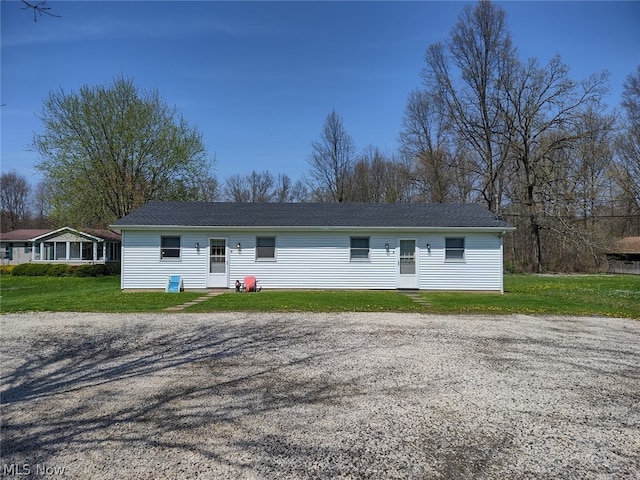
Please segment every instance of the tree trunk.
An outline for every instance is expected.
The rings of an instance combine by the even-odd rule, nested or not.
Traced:
[[[533,244],[533,261],[532,266],[535,273],[543,273],[542,258],[542,250],[540,232],[540,226],[537,220],[535,213],[532,212],[530,216],[530,224],[532,236]]]

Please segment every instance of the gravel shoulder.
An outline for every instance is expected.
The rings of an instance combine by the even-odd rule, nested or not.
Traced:
[[[375,479],[640,478],[640,322],[629,319],[514,316],[441,316],[410,314],[267,314],[233,313],[211,314],[105,314],[37,313],[0,315],[1,478],[130,479],[249,479],[368,478]]]

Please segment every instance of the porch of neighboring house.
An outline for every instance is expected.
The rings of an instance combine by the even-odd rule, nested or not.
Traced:
[[[23,236],[31,231],[22,231],[8,232],[1,235],[3,254],[2,264],[17,264],[30,262],[63,263],[74,265],[116,262],[120,262],[121,239],[120,234],[109,230],[76,230],[69,227],[64,227],[60,229],[42,231],[25,239],[13,238],[18,235]]]

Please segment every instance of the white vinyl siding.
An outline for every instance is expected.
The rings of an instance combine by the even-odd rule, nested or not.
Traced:
[[[161,236],[173,236],[160,231],[142,231],[122,230],[121,271],[121,287],[125,289],[154,289],[165,290],[170,275],[181,275],[184,289],[206,288],[207,277],[209,265],[209,256],[206,248],[196,248],[194,243],[199,242],[200,246],[207,245],[209,236],[205,235],[185,233],[181,234],[181,256],[180,261],[164,261],[159,258],[160,242]]]
[[[253,232],[228,230],[192,231],[185,229],[175,233],[164,232],[147,230],[122,229],[122,289],[165,289],[169,275],[182,275],[185,289],[206,288],[209,268],[209,256],[206,248],[197,249],[194,244],[207,245],[210,238],[227,237],[229,245],[242,244],[242,249],[229,248],[229,267],[228,288],[233,288],[236,280],[242,281],[247,276],[255,276],[264,290],[282,288],[339,289],[396,289],[399,270],[397,251],[399,238],[416,238],[416,264],[418,268],[418,288],[432,290],[502,290],[502,240],[498,233],[464,232],[456,236],[447,232],[412,232],[380,231],[375,233],[350,231],[265,231],[257,235]],[[159,261],[160,237],[180,235],[181,241],[181,262]],[[445,242],[447,237],[465,238],[465,262],[449,262],[445,260]],[[257,260],[257,238],[277,238],[277,261]],[[369,238],[368,261],[351,261],[352,238]]]
[[[273,288],[363,289],[395,289],[395,257],[387,252],[384,245],[389,237],[370,237],[370,262],[352,262],[350,257],[351,237],[348,233],[317,232],[283,233],[278,232],[277,262],[254,262],[252,252],[255,240],[248,236],[233,236],[233,242],[241,241],[243,247],[241,252],[233,251],[230,260],[230,277],[231,283],[248,275],[255,275],[264,289]]]
[[[428,290],[471,291],[502,291],[503,285],[503,262],[502,239],[497,233],[470,233],[464,235],[465,240],[464,261],[451,261],[446,258],[445,236],[438,238],[430,237],[431,253],[424,249],[420,251],[420,271],[419,288]]]

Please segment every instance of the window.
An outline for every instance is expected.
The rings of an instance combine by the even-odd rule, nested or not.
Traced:
[[[67,245],[66,242],[55,242],[55,260],[65,260],[67,259],[66,250]]]
[[[350,259],[353,260],[360,260],[360,261],[369,259],[369,237],[351,237],[350,252]]]
[[[93,243],[86,242],[82,242],[81,245],[81,251],[82,249],[81,258],[83,260],[93,260]]]
[[[275,237],[256,237],[256,259],[259,260],[261,259],[266,260],[275,260],[275,245],[276,247]]]
[[[180,258],[180,236],[162,236],[161,239],[161,259],[170,258]]]
[[[116,242],[110,242],[108,243],[107,244],[107,256],[106,260],[109,261],[119,261],[121,256],[120,254],[121,252],[121,244]]]
[[[43,260],[54,260],[54,243],[52,242],[46,242],[44,245]]]
[[[445,238],[445,260],[456,261],[460,261],[464,260],[465,240],[464,238]]]
[[[74,260],[80,259],[81,243],[82,242],[70,242],[70,246],[69,259]]]

